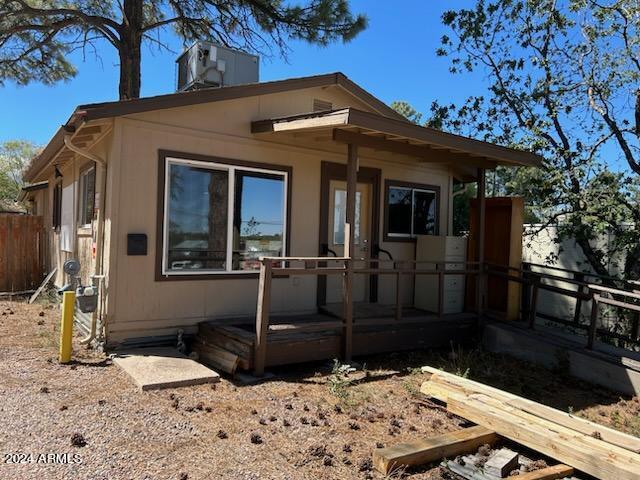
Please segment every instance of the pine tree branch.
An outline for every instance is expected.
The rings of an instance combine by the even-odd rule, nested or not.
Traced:
[[[109,18],[101,16],[87,14],[79,10],[66,8],[54,8],[50,9],[33,7],[23,0],[12,0],[22,6],[22,9],[11,13],[15,16],[26,16],[30,17],[34,16],[46,18],[64,16],[76,20],[75,24],[91,25],[109,39],[112,44],[117,45],[121,31],[121,25]],[[33,28],[39,26],[38,24],[32,24]]]

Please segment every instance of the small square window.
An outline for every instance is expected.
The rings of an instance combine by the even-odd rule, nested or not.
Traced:
[[[399,239],[412,239],[419,235],[436,235],[438,231],[438,206],[439,188],[430,186],[387,181],[385,202],[386,216],[385,233],[388,240]]]

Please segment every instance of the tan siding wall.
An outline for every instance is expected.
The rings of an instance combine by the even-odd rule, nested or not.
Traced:
[[[56,286],[60,287],[68,281],[62,270],[65,261],[72,258],[78,259],[81,263],[81,274],[83,283],[88,283],[95,270],[95,261],[92,252],[96,226],[94,221],[91,228],[80,229],[74,228],[75,239],[73,247],[75,252],[65,252],[60,249],[60,233],[54,230],[52,225],[53,215],[53,193],[54,187],[59,179],[55,178],[54,171],[51,167],[44,177],[49,183],[48,188],[43,193],[45,206],[42,210],[47,241],[48,255],[47,270],[50,271],[57,267],[57,272],[53,279]],[[74,184],[74,205],[73,209],[74,221],[77,221],[78,205],[78,182],[80,170],[92,162],[84,158],[76,156],[75,158],[58,167],[63,176],[61,181],[63,188]],[[105,159],[111,144],[111,137],[106,137],[91,151]],[[97,195],[102,195],[102,171],[98,166],[96,177],[96,189]],[[98,208],[98,197],[96,197],[95,207]]]
[[[110,178],[115,189],[110,203],[114,222],[106,229],[111,233],[108,341],[113,344],[127,338],[175,333],[179,326],[191,332],[200,320],[254,314],[257,295],[257,279],[223,279],[184,281],[155,281],[158,150],[163,149],[249,161],[285,165],[293,167],[292,184],[290,254],[295,255],[318,255],[320,195],[320,170],[322,161],[345,162],[345,154],[276,144],[254,138],[250,133],[250,120],[310,111],[314,97],[332,101],[337,108],[352,105],[367,108],[336,89],[314,89],[307,92],[295,92],[136,115],[116,121],[116,138],[121,127],[121,154],[116,147],[110,157]],[[380,211],[382,216],[385,178],[437,185],[441,187],[440,230],[445,234],[448,223],[449,172],[443,169],[429,168],[414,162],[395,163],[361,156],[361,165],[382,169]],[[314,311],[316,303],[316,277],[303,276],[274,280],[272,312],[297,312]],[[146,233],[148,237],[148,256],[128,257],[126,253],[126,233]],[[391,251],[396,259],[414,259],[413,243],[382,242],[382,247]],[[389,278],[381,280],[380,297],[381,302],[393,302],[395,294]],[[405,300],[410,303],[412,282],[406,278]]]

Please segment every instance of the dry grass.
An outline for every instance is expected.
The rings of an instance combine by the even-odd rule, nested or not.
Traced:
[[[59,315],[57,308],[12,302],[0,302],[0,342],[0,426],[0,453],[79,453],[83,463],[68,465],[42,464],[0,465],[0,478],[41,479],[76,478],[97,479],[195,479],[218,478],[245,479],[356,479],[384,477],[370,470],[370,458],[375,448],[458,429],[464,422],[421,400],[418,391],[423,378],[417,367],[427,364],[446,368],[538,400],[566,409],[570,405],[601,422],[614,424],[614,412],[619,411],[621,429],[631,431],[624,420],[638,404],[637,399],[620,400],[611,394],[511,359],[476,352],[423,352],[377,356],[366,359],[366,370],[348,374],[329,363],[285,368],[275,371],[277,379],[253,386],[240,386],[224,378],[219,384],[142,393],[108,360],[76,345],[73,365],[63,367],[55,362]],[[442,478],[445,474],[438,467],[404,472],[412,479]],[[80,434],[87,446],[72,446],[73,434]]]

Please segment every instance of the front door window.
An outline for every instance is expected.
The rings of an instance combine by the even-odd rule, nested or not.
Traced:
[[[331,180],[330,184],[328,230],[327,242],[330,250],[338,256],[343,256],[345,243],[346,193],[346,181]],[[357,259],[368,259],[370,254],[369,243],[371,236],[371,216],[372,212],[370,198],[371,185],[366,183],[357,183],[356,208],[354,231],[355,245],[353,257]],[[342,301],[343,294],[342,287],[342,277],[338,275],[327,275],[327,294],[326,299],[327,303],[337,303]],[[369,275],[359,274],[354,276],[353,293],[354,302],[365,302],[369,297]]]
[[[336,245],[344,245],[345,241],[345,231],[344,229],[346,217],[346,206],[347,194],[346,190],[336,189],[334,196],[334,226],[333,243]],[[356,192],[356,207],[354,240],[356,244],[360,244],[360,225],[361,203],[361,192]]]

